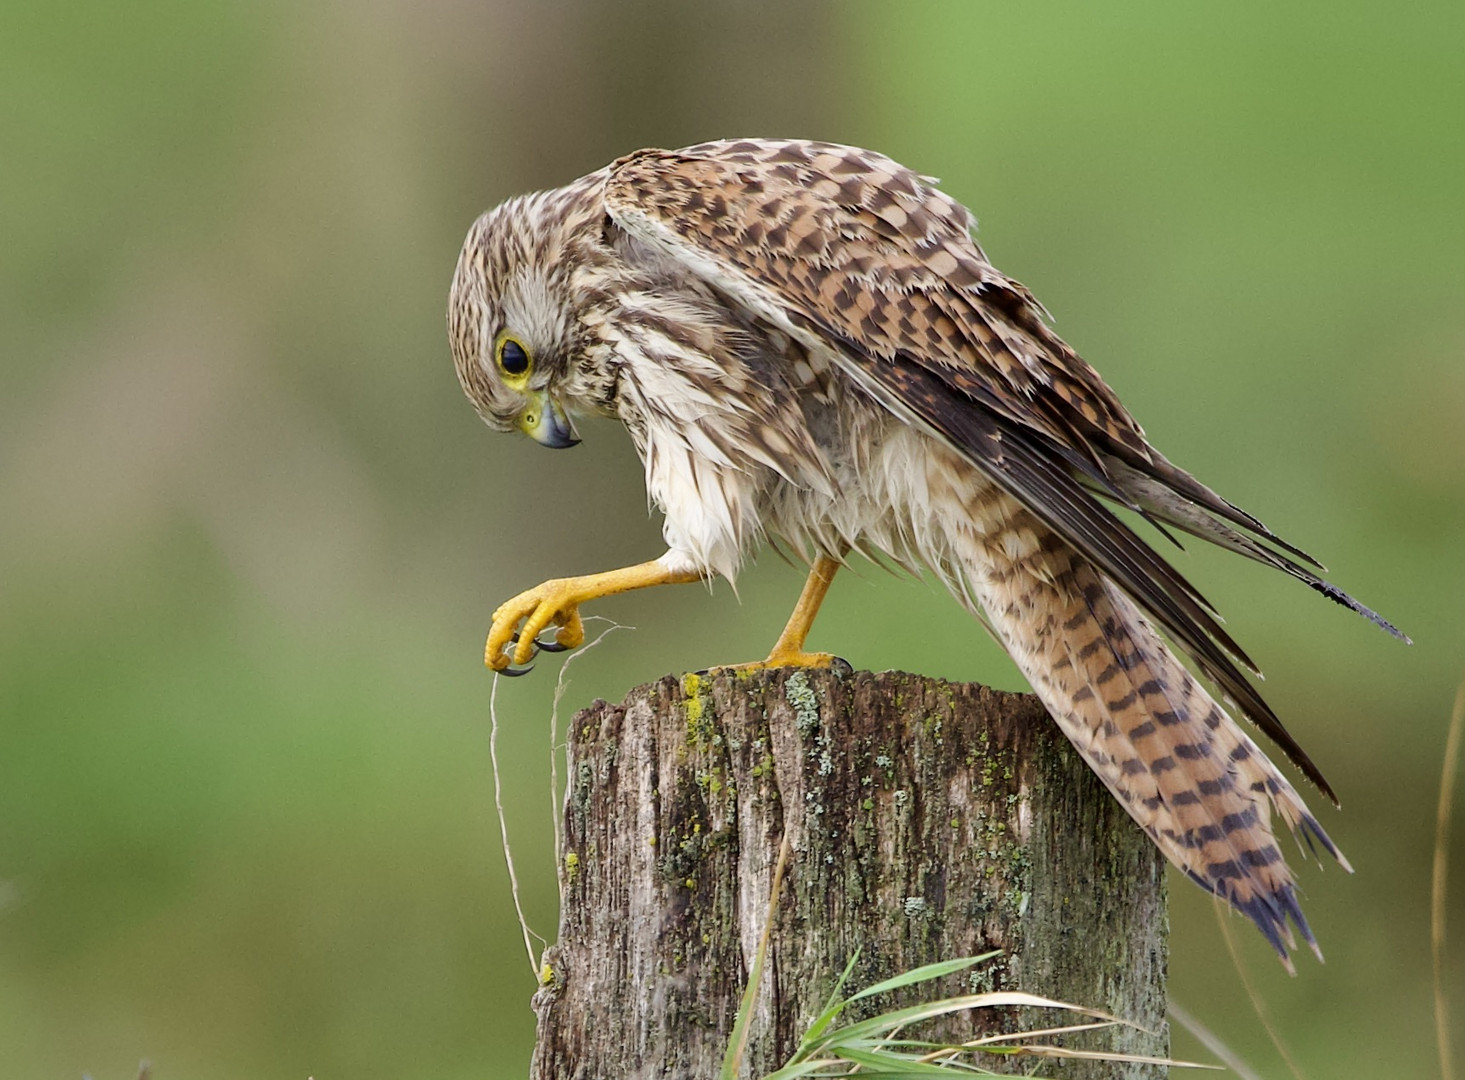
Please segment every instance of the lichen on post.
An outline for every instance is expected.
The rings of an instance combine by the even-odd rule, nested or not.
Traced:
[[[758,1078],[782,1065],[853,955],[851,990],[937,960],[1001,950],[1001,959],[917,991],[922,997],[996,989],[1022,990],[1098,1009],[1135,1021],[1148,1031],[1113,1028],[1068,1045],[1163,1056],[1166,927],[1162,858],[1058,733],[1035,698],[906,674],[777,669],[668,678],[633,690],[620,706],[598,702],[576,716],[570,735],[562,876],[564,901],[557,944],[546,953],[546,982],[534,1000],[539,1024],[533,1077],[715,1077],[769,906],[773,867],[785,832],[794,853],[775,904],[768,960],[758,993],[743,1076]],[[1162,1077],[1160,1067],[1069,1061],[1043,1063],[1045,1076]],[[1047,1025],[1054,1016],[1005,1012],[950,1021],[945,1035]]]

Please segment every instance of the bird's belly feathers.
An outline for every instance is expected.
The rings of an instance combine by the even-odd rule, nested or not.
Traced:
[[[731,441],[717,428],[722,417],[713,413],[679,425],[653,422],[640,432],[632,428],[646,468],[648,496],[665,513],[664,535],[669,547],[705,570],[734,579],[744,559],[771,537],[809,559],[821,554],[841,558],[850,548],[881,556],[915,573],[929,567],[960,596],[961,576],[954,565],[941,491],[932,494],[933,463],[952,453],[930,436],[902,422],[859,394],[803,396],[799,436],[764,429],[762,443],[789,446],[788,456],[776,460],[728,451]],[[992,486],[977,470],[967,467],[969,491]]]

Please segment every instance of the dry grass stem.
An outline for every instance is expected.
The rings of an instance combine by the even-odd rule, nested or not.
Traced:
[[[569,655],[559,669],[552,701],[549,729],[550,784],[549,795],[551,802],[550,818],[554,834],[554,850],[557,867],[561,865],[564,857],[563,825],[561,817],[561,795],[558,777],[559,758],[564,748],[559,741],[559,705],[568,687],[567,673],[570,665],[598,645],[610,634],[618,630],[634,630],[635,627],[619,624],[604,616],[584,616],[583,622],[605,622],[611,624],[591,640]],[[557,872],[555,876],[561,907],[564,902],[562,875]]]
[[[543,944],[547,944],[544,938],[530,929],[522,906],[518,880],[514,864],[502,799],[502,787],[497,750],[498,721],[496,707],[497,690],[500,682],[499,674],[495,673],[490,694],[490,736],[489,745],[495,807],[500,828],[502,848],[510,882],[512,896],[523,938],[532,976],[538,981],[539,969],[533,945],[533,939],[537,939]]]
[[[782,838],[771,882],[765,922],[737,1016],[728,1050],[725,1054],[720,1076],[724,1080],[732,1080],[737,1076],[746,1046],[755,999],[777,910],[777,901],[791,848],[789,835],[786,831]]]
[[[1448,1000],[1445,989],[1443,973],[1446,930],[1446,903],[1448,888],[1448,865],[1449,829],[1452,812],[1454,782],[1459,755],[1462,729],[1465,725],[1465,682],[1461,683],[1456,697],[1444,753],[1438,806],[1432,876],[1431,933],[1434,1009],[1441,1080],[1454,1080]]]
[[[1304,1075],[1272,1020],[1264,999],[1251,980],[1248,969],[1242,958],[1228,923],[1229,910],[1219,898],[1215,898],[1213,906],[1224,942],[1256,1016],[1295,1080],[1305,1080]]]
[[[495,806],[501,835],[501,842],[516,912],[533,976],[538,980],[540,972],[533,942],[537,940],[544,947],[549,942],[529,926],[522,904],[502,800],[502,787],[497,749],[498,722],[496,701],[500,678],[495,672],[490,694],[490,737],[489,744]],[[617,630],[635,628],[622,625],[600,616],[589,616],[585,621],[604,621],[612,624],[566,659],[560,668],[553,697],[550,720],[551,818],[554,830],[554,849],[557,867],[562,856],[563,839],[560,818],[558,784],[558,754],[561,748],[558,737],[558,710],[560,702],[568,686],[566,672],[570,664],[602,642],[606,636]],[[559,899],[563,904],[563,886],[557,871],[555,880],[560,889]]]

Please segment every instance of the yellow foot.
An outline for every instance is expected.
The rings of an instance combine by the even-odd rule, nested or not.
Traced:
[[[485,650],[485,665],[497,671],[507,671],[511,662],[522,666],[530,661],[538,648],[547,647],[536,642],[538,635],[551,624],[558,627],[552,652],[578,647],[584,640],[584,629],[578,610],[579,604],[587,599],[581,581],[576,579],[554,579],[522,593],[503,604],[495,611]],[[505,651],[512,643],[513,653]]]
[[[645,587],[673,583],[686,583],[701,580],[700,572],[675,563],[670,569],[661,559],[626,568],[578,577],[550,580],[511,599],[496,610],[485,648],[485,664],[492,669],[510,674],[523,674],[527,663],[537,650],[562,651],[580,646],[585,636],[578,607],[587,601]],[[553,643],[539,642],[537,636],[551,624],[559,627]],[[508,666],[512,663],[522,666],[517,672]],[[512,643],[512,653],[504,651]]]
[[[767,659],[758,662],[724,666],[719,670],[752,671],[786,667],[813,669],[826,669],[838,665],[850,670],[847,662],[829,653],[807,652],[803,648],[813,620],[839,566],[835,559],[821,555],[813,566],[793,613]]]
[[[848,666],[847,662],[832,654],[819,652],[808,652],[793,650],[775,650],[769,657],[762,661],[731,665],[722,665],[712,670],[753,671],[787,667],[824,669],[840,664]]]

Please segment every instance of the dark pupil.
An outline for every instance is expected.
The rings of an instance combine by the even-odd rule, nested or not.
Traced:
[[[529,363],[528,358],[524,350],[517,342],[511,340],[505,342],[502,347],[500,360],[503,370],[507,373],[513,375],[523,374],[528,369]]]

